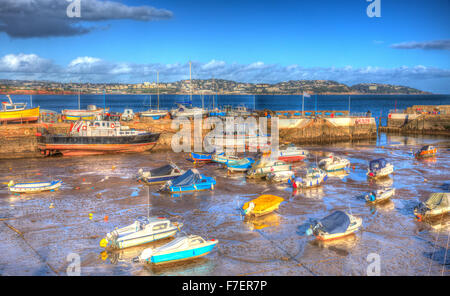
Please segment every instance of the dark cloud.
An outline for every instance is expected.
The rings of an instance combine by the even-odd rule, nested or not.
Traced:
[[[4,32],[14,38],[24,38],[58,36],[70,36],[86,34],[99,27],[86,25],[86,23],[90,23],[102,21],[126,19],[141,21],[150,21],[168,19],[172,17],[172,12],[164,9],[159,9],[148,6],[144,6],[134,7],[111,1],[87,0],[81,0],[81,18],[68,18],[66,11],[71,2],[64,0],[1,0],[0,5],[0,32]]]
[[[413,49],[434,50],[450,50],[450,40],[435,40],[437,41],[416,42],[415,41],[411,42],[406,42],[394,44],[391,45],[391,48],[400,49]]]
[[[260,83],[274,83],[291,80],[332,80],[351,85],[362,83],[384,83],[410,86],[428,91],[443,93],[450,93],[450,70],[439,68],[422,66],[389,68],[371,67],[356,68],[352,67],[313,67],[307,68],[296,65],[283,66],[276,64],[266,64],[262,62],[257,62],[249,64],[227,63],[223,61],[213,60],[207,63],[192,62],[192,74],[194,79],[209,79],[213,77],[241,82]],[[189,78],[189,63],[162,64],[158,63],[148,64],[124,63],[110,62],[98,58],[85,56],[76,58],[65,66],[56,65],[51,60],[45,59],[33,54],[10,54],[0,58],[0,78],[7,79],[19,79],[50,80],[66,82],[81,82],[106,83],[110,82],[137,83],[156,80],[156,72],[159,71],[160,81],[171,82]]]

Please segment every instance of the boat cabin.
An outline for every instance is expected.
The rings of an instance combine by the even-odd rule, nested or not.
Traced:
[[[93,121],[77,121],[72,127],[71,125],[70,134],[73,136],[109,136],[134,136],[139,135],[145,133],[145,132],[133,130],[126,126],[122,126],[119,121],[112,121],[97,120]]]
[[[13,103],[11,98],[8,94],[7,97],[9,100],[9,102],[2,102],[2,108],[0,111],[8,112],[17,111],[21,111],[25,110],[27,103]]]
[[[151,229],[151,231],[155,232],[159,232],[169,228],[170,226],[170,221],[164,218],[153,218],[142,216],[137,218],[137,222],[139,223],[139,228],[142,230],[147,229]]]

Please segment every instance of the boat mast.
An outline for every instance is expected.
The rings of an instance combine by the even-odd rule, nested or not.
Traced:
[[[78,110],[81,110],[80,103],[80,90],[79,88],[78,97]]]
[[[157,98],[158,112],[159,110],[159,71],[157,71]]]
[[[32,106],[32,95],[30,95],[30,106],[32,109],[33,104]]]
[[[192,83],[191,70],[191,66],[192,64],[190,60],[189,63],[189,67],[190,83],[190,101],[192,107]]]

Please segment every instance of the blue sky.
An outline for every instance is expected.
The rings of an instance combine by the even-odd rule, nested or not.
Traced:
[[[194,78],[209,78],[213,76],[220,78],[254,82],[275,82],[294,79],[331,79],[346,83],[373,82],[401,84],[441,93],[450,93],[450,17],[450,1],[400,0],[381,0],[381,18],[368,18],[366,8],[370,3],[365,0],[265,1],[242,0],[238,1],[183,1],[179,0],[141,1],[137,0],[119,1],[81,0],[81,18],[69,25],[89,29],[87,33],[49,32],[48,27],[64,27],[71,19],[60,17],[65,11],[46,12],[46,0],[41,0],[40,16],[34,14],[27,18],[30,27],[24,27],[25,32],[15,32],[13,28],[20,18],[13,18],[14,10],[8,15],[0,13],[0,78],[73,80],[107,82],[138,82],[155,80],[155,70],[160,71],[162,82],[188,78],[187,62],[192,59]],[[117,17],[116,11],[86,5],[89,1],[93,3],[114,2],[136,9]],[[154,12],[142,7],[153,7],[162,11],[154,20]],[[4,0],[0,7],[7,8],[9,0]],[[61,5],[67,6],[68,1],[62,0]],[[54,17],[55,22],[46,22]],[[138,20],[143,14],[145,20]]]

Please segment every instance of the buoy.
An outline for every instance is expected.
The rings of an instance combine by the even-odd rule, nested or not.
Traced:
[[[112,171],[113,170],[117,167],[113,165],[112,167]]]
[[[50,209],[54,208],[54,204],[52,202],[49,207]]]
[[[97,193],[96,196],[97,198],[101,198],[101,193]]]
[[[89,219],[91,219],[92,221],[93,215],[92,213],[91,213],[89,213]]]
[[[104,217],[104,221],[107,222],[108,222],[109,218],[106,214]]]
[[[87,180],[84,178],[81,180],[84,182]]]
[[[104,238],[99,242],[101,243],[99,243],[102,248],[106,248],[106,247],[108,243],[108,241]]]
[[[81,188],[79,187],[75,187],[75,190],[79,190]]]

